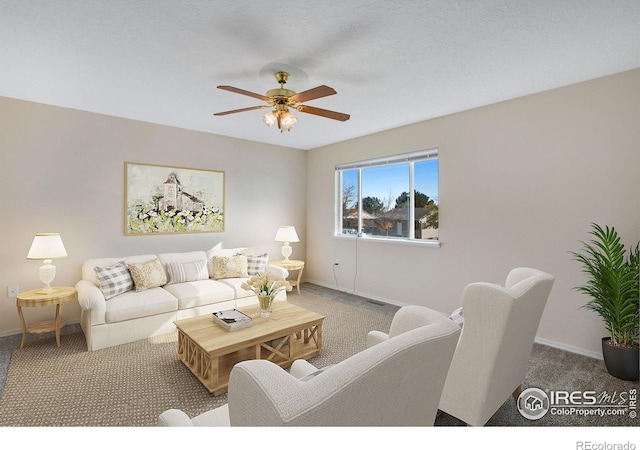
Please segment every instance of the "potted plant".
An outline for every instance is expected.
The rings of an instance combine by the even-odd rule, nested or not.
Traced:
[[[620,379],[635,381],[639,376],[639,352],[638,337],[640,325],[639,311],[640,293],[640,242],[630,248],[628,255],[616,230],[607,226],[603,228],[593,222],[591,234],[595,237],[587,243],[583,242],[582,252],[572,252],[575,260],[581,263],[583,272],[589,276],[586,284],[576,287],[578,291],[592,298],[583,307],[599,314],[605,323],[610,335],[602,339],[602,348],[605,365],[610,374]]]

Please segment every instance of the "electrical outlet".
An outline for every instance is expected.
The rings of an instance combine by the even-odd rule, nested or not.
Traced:
[[[339,265],[339,259],[336,258],[334,262],[334,265],[337,266]]]
[[[18,294],[19,288],[17,285],[15,286],[8,286],[7,289],[7,297],[10,298],[16,298]]]

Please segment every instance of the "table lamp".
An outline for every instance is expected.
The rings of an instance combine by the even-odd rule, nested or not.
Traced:
[[[43,264],[39,269],[39,273],[40,279],[45,285],[41,292],[44,293],[49,293],[53,291],[51,284],[55,277],[56,273],[56,268],[52,263],[52,259],[56,259],[66,257],[67,253],[59,233],[37,233],[34,238],[26,259],[39,260],[43,260]]]
[[[285,262],[290,262],[289,257],[292,253],[292,249],[289,243],[292,242],[299,242],[299,238],[297,234],[294,226],[280,226],[275,237],[275,241],[284,243],[281,250]]]

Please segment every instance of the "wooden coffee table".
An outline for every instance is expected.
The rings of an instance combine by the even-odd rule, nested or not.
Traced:
[[[297,359],[309,359],[319,354],[322,346],[322,328],[324,316],[283,301],[275,301],[273,305],[273,312],[270,318],[260,318],[259,305],[237,308],[252,317],[252,326],[240,330],[228,331],[215,323],[211,314],[180,320],[174,322],[178,330],[178,355],[181,360],[208,390],[215,395],[219,395],[227,391],[230,372],[235,364],[244,360],[265,359],[273,362],[284,368],[288,367]]]

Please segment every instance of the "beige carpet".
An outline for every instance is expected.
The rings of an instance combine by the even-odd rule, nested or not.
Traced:
[[[193,416],[225,403],[226,395],[213,397],[176,357],[176,334],[171,334],[89,353],[81,332],[62,336],[62,348],[57,348],[53,337],[31,336],[23,349],[15,348],[12,353],[3,395],[0,401],[0,426],[137,426],[142,427],[155,426],[159,414],[168,408],[178,408]],[[293,294],[288,298],[291,302],[326,315],[323,337],[324,346],[320,355],[310,361],[319,367],[334,364],[364,349],[366,332],[373,329],[387,331],[396,307],[375,304],[359,297],[307,284],[301,295]],[[592,391],[618,395],[638,388],[638,382],[618,380],[608,374],[602,361],[535,344],[531,356],[524,387],[537,387],[545,390]],[[640,419],[622,416],[545,415],[541,420],[531,421],[520,415],[513,400],[509,398],[489,421],[486,427],[616,427],[618,437],[622,427],[638,427]],[[446,414],[441,414],[436,421],[435,426],[466,426],[462,422]]]
[[[46,338],[28,341],[24,348],[13,351],[3,395],[0,401],[0,426],[156,426],[158,414],[169,408],[178,408],[193,416],[226,403],[226,395],[212,396],[176,357],[177,334],[173,333],[93,352],[87,352],[83,333],[74,333],[63,337],[62,346],[57,348],[54,340]],[[323,349],[320,355],[310,361],[320,367],[338,362],[365,348],[365,335],[371,329],[388,330],[392,316],[387,312],[353,306],[304,291],[301,295],[290,295],[291,302],[326,316],[323,329]]]

